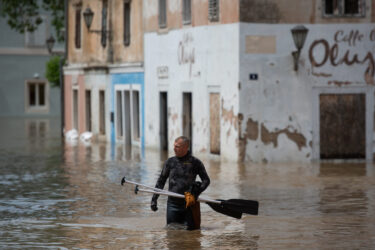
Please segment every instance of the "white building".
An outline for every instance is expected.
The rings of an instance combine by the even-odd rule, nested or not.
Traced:
[[[374,50],[375,30],[371,24],[375,19],[372,14],[374,4],[370,0],[336,1],[281,1],[211,0],[207,1],[169,0],[143,0],[144,25],[145,105],[145,146],[173,149],[174,138],[180,135],[186,135],[192,138],[192,149],[194,154],[219,154],[221,158],[236,161],[274,162],[299,161],[340,158],[357,158],[373,161],[374,109]],[[291,30],[298,25],[304,25],[309,31],[297,62],[298,69],[295,69],[292,53],[296,49]]]

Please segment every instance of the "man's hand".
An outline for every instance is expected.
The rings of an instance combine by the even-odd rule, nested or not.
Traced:
[[[151,210],[155,212],[158,210],[157,203],[157,201],[153,200],[151,202]]]

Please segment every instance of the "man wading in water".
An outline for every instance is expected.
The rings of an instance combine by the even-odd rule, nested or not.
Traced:
[[[191,155],[189,148],[190,143],[188,138],[184,136],[181,136],[175,139],[174,147],[175,156],[170,158],[165,162],[164,166],[155,186],[156,188],[163,189],[167,179],[169,178],[169,191],[185,195],[185,200],[180,198],[168,197],[167,208],[167,224],[176,223],[185,224],[188,230],[200,229],[200,206],[199,202],[196,202],[200,193],[201,193],[207,188],[210,183],[210,180],[203,164],[200,160]],[[151,203],[151,208],[153,211],[157,211],[157,200],[160,195],[154,194]],[[195,182],[198,174],[202,182]]]

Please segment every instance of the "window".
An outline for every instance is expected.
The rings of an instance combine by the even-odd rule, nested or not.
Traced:
[[[168,0],[159,0],[159,28],[166,28],[167,17],[166,12],[166,3],[167,5],[166,1]]]
[[[124,5],[124,23],[123,28],[124,26],[124,44],[125,46],[129,46],[130,44],[130,32],[131,24],[130,26],[131,17],[130,19],[131,11],[131,1],[129,0],[125,0]]]
[[[363,0],[323,0],[323,16],[328,17],[364,17],[365,15],[365,1]]]
[[[209,0],[209,9],[208,7],[209,14],[208,12],[209,21],[213,22],[215,21],[219,21],[219,1],[221,0]]]
[[[48,86],[46,82],[42,81],[37,81],[32,80],[32,81],[26,81],[25,108],[27,113],[31,113],[36,112],[38,113],[42,112],[48,112],[48,102],[47,104],[48,96]]]
[[[75,46],[77,49],[81,48],[81,8],[77,9],[76,8],[75,15]]]
[[[107,0],[103,0],[102,7],[102,27],[101,40],[101,44],[105,49],[107,41],[107,36],[106,31],[107,33],[107,18],[108,2]]]
[[[191,24],[191,0],[183,0],[183,4],[182,8],[183,12],[182,14],[183,18],[183,24]]]
[[[36,30],[32,31],[33,32],[27,31],[25,33],[25,46],[30,48],[31,47],[45,47],[46,43],[47,35],[47,18],[44,16],[42,16],[42,23],[40,23]]]

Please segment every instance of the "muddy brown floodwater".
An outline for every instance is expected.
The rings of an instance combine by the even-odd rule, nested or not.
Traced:
[[[121,186],[120,181],[123,176],[143,184],[154,185],[168,153],[106,144],[61,143],[59,129],[59,121],[54,119],[34,120],[1,118],[0,123],[0,249],[38,249],[42,248],[61,249],[124,249],[128,248],[147,249],[369,249],[375,249],[375,168],[374,164],[356,163],[284,164],[239,164],[223,162],[214,159],[202,158],[212,183],[201,197],[228,199],[233,198],[251,199],[260,201],[260,211],[258,216],[245,215],[239,220],[217,213],[202,203],[202,230],[188,231],[165,227],[166,197],[159,197],[159,210],[153,213],[149,207],[151,195],[142,193],[135,196],[132,186]]]

